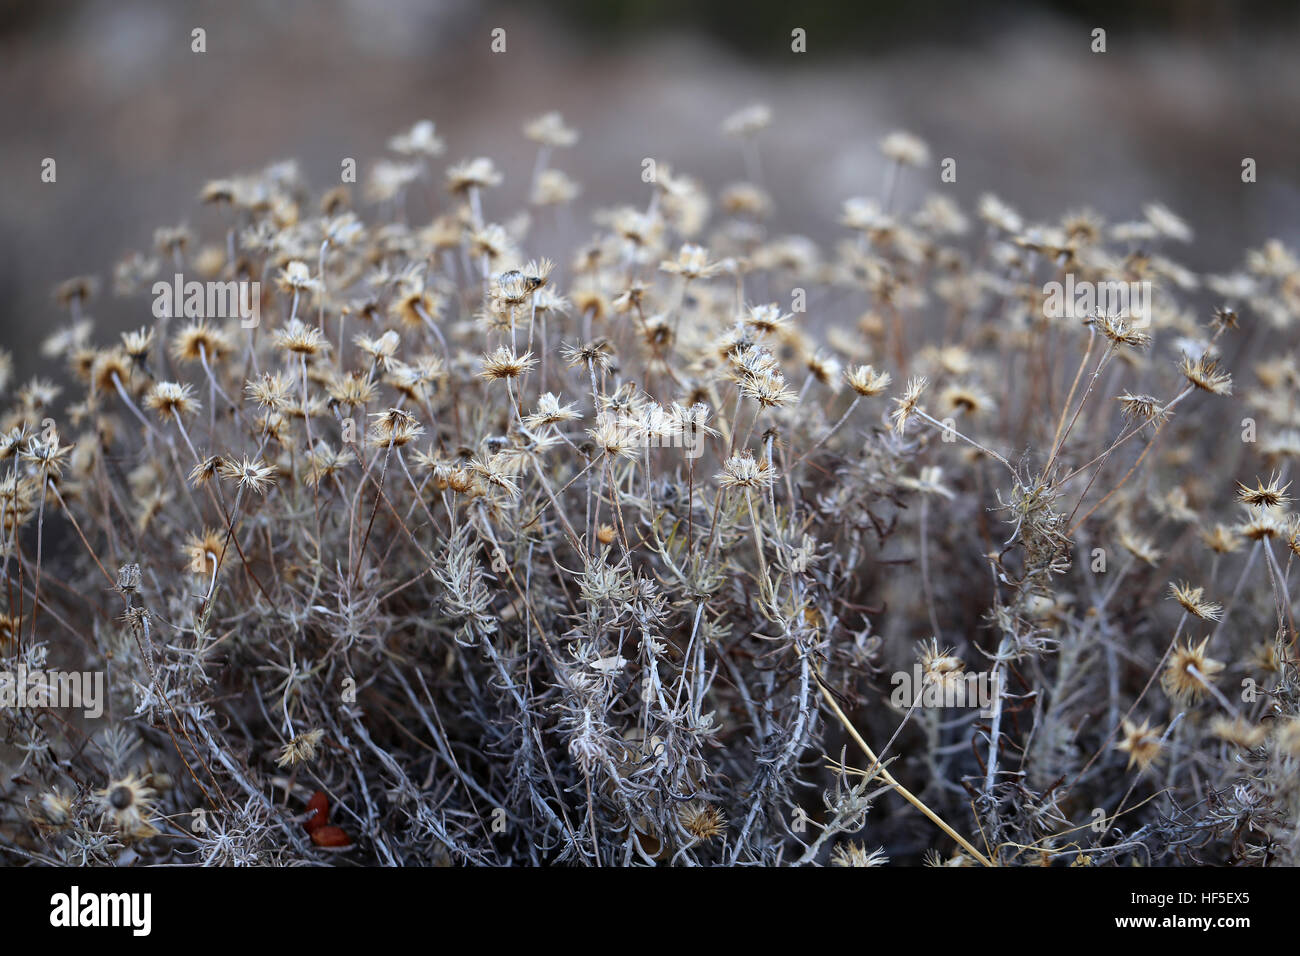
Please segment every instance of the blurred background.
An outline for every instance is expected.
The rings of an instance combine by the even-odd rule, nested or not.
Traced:
[[[1159,199],[1191,223],[1198,241],[1180,253],[1190,268],[1226,273],[1267,237],[1300,243],[1300,4],[1203,0],[1152,2],[852,2],[796,5],[778,0],[562,0],[544,6],[493,0],[0,0],[0,344],[16,352],[20,380],[45,369],[27,351],[65,319],[50,297],[53,284],[74,274],[97,273],[110,288],[112,265],[129,252],[150,249],[154,227],[186,223],[203,231],[212,213],[195,202],[204,181],[295,156],[315,188],[337,184],[341,157],[356,157],[362,181],[390,135],[427,117],[448,144],[444,162],[490,154],[506,175],[493,216],[521,207],[535,150],[519,133],[526,118],[557,109],[583,134],[579,145],[552,160],[585,186],[578,210],[645,199],[639,162],[651,155],[703,180],[712,191],[745,175],[740,151],[717,129],[725,115],[756,100],[770,103],[776,119],[761,141],[764,178],[778,205],[773,228],[826,240],[843,234],[833,221],[844,197],[879,192],[884,174],[877,141],[896,127],[916,132],[932,146],[931,168],[910,189],[938,186],[938,158],[958,159],[958,183],[944,188],[967,208],[985,191],[996,192],[1032,220],[1088,205],[1110,221],[1136,216],[1141,202]],[[148,302],[102,297],[90,305],[104,335],[146,321]],[[1241,183],[1241,160],[1249,155],[1258,163],[1258,183]],[[1106,28],[1107,53],[1091,53],[1091,30]],[[807,53],[791,52],[791,29],[807,30]],[[57,183],[39,180],[44,157],[57,160]],[[490,52],[490,32],[506,29],[507,52]],[[206,29],[206,54],[190,52],[194,27]],[[560,259],[563,250],[529,249]]]

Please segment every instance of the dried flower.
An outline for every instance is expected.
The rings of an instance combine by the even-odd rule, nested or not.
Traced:
[[[1188,584],[1176,584],[1171,582],[1169,586],[1170,597],[1177,601],[1188,613],[1200,619],[1215,621],[1221,620],[1224,610],[1222,605],[1204,600],[1202,587],[1193,588]]]
[[[239,487],[260,495],[265,493],[275,482],[275,469],[268,465],[262,458],[243,456],[240,460],[230,457],[224,458],[218,466],[218,471],[224,479],[236,483]]]
[[[1145,719],[1140,726],[1125,719],[1122,723],[1123,730],[1121,739],[1114,748],[1129,755],[1128,768],[1132,769],[1136,764],[1140,771],[1145,771],[1160,755],[1163,747],[1161,739],[1162,726],[1151,728]]]
[[[1266,487],[1257,477],[1256,486],[1253,490],[1247,484],[1237,482],[1237,496],[1239,501],[1249,506],[1268,508],[1280,507],[1286,504],[1291,500],[1285,493],[1291,482],[1279,486],[1280,477],[1274,475]]]
[[[893,400],[896,407],[891,413],[894,430],[900,435],[904,433],[907,423],[919,411],[919,399],[928,383],[925,377],[918,376],[910,379],[902,396]]]
[[[852,390],[861,396],[870,397],[883,393],[889,386],[892,380],[888,373],[878,372],[869,365],[860,365],[848,369],[845,373],[845,379]]]
[[[322,729],[314,729],[295,736],[282,747],[276,762],[279,767],[289,767],[316,761],[318,747],[325,733]]]
[[[106,818],[110,819],[118,833],[128,838],[143,839],[156,835],[157,831],[148,822],[156,791],[145,785],[141,777],[133,772],[109,783],[107,787],[97,792],[101,807]]]
[[[1232,393],[1232,379],[1230,374],[1221,371],[1217,361],[1204,355],[1195,359],[1184,353],[1181,360],[1180,369],[1185,378],[1195,387],[1214,395],[1225,396]]]
[[[481,376],[491,381],[510,380],[518,378],[532,369],[538,363],[530,351],[520,355],[506,346],[500,346],[494,352],[483,355]]]
[[[1207,656],[1206,649],[1209,640],[1208,636],[1193,648],[1190,639],[1175,646],[1161,678],[1162,687],[1171,699],[1181,704],[1195,704],[1207,693],[1211,683],[1224,668],[1224,664]]]
[[[707,841],[720,837],[726,832],[727,824],[725,814],[713,805],[698,801],[692,801],[681,806],[678,812],[678,818],[682,827],[697,841]]]
[[[833,866],[844,867],[873,867],[884,866],[890,862],[882,847],[869,852],[861,845],[851,841],[838,843],[832,852],[830,861]]]
[[[193,395],[193,389],[188,383],[160,382],[153,387],[145,398],[145,405],[158,413],[160,417],[167,419],[192,415],[201,407]]]
[[[723,471],[715,477],[721,487],[730,489],[753,490],[761,490],[771,484],[775,477],[771,465],[764,459],[755,459],[751,453],[745,451],[738,455],[730,456],[723,465]]]

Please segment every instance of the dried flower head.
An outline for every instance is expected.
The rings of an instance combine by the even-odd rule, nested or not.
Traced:
[[[420,437],[424,432],[424,428],[410,412],[394,407],[371,415],[373,420],[370,431],[370,441],[374,444],[383,447],[401,447]]]
[[[276,762],[279,767],[291,767],[315,761],[320,743],[324,736],[324,731],[320,729],[314,729],[296,735],[282,747]]]
[[[1205,355],[1195,359],[1184,353],[1180,363],[1180,371],[1190,384],[1213,395],[1225,396],[1232,394],[1232,379],[1230,374],[1221,370],[1218,361]]]
[[[877,867],[887,865],[889,860],[882,847],[868,852],[861,844],[851,841],[845,841],[837,844],[832,852],[830,860],[831,865],[839,867]]]
[[[210,364],[219,362],[233,351],[233,345],[229,337],[225,332],[203,320],[199,320],[188,325],[177,334],[172,344],[172,354],[178,362],[197,363],[206,362]]]
[[[772,118],[771,110],[766,104],[756,103],[739,110],[726,118],[722,125],[723,132],[728,136],[745,138],[753,136],[770,125]]]
[[[919,137],[904,131],[896,131],[889,134],[881,140],[880,146],[882,154],[887,158],[904,166],[921,167],[929,162],[929,148]]]
[[[1222,618],[1224,609],[1221,604],[1205,600],[1203,594],[1203,587],[1192,588],[1188,583],[1176,584],[1171,582],[1169,586],[1170,597],[1175,600],[1190,614],[1202,620],[1218,621]]]
[[[775,476],[773,467],[764,459],[756,459],[748,450],[737,455],[731,456],[723,463],[723,471],[715,477],[721,487],[729,489],[738,489],[747,491],[764,489],[773,482]]]
[[[532,141],[549,148],[564,148],[572,146],[578,141],[578,132],[567,126],[559,112],[551,111],[534,118],[525,124],[524,135]]]
[[[408,130],[392,137],[388,142],[389,148],[402,155],[415,155],[429,157],[434,157],[442,154],[444,150],[444,142],[437,136],[434,122],[426,119],[418,121]]]
[[[327,352],[331,346],[319,327],[309,325],[298,319],[294,319],[286,326],[274,332],[274,342],[276,347],[288,354],[301,356],[306,359],[313,359]]]
[[[1124,346],[1138,350],[1143,350],[1149,347],[1152,340],[1150,335],[1134,326],[1131,319],[1120,315],[1108,315],[1104,313],[1098,313],[1092,322],[1098,330],[1110,343],[1113,349]]]
[[[233,457],[224,457],[218,467],[221,477],[236,484],[242,490],[247,490],[257,494],[264,494],[276,483],[276,473],[274,468],[266,463],[260,456],[254,457],[244,456],[238,460]]]
[[[153,788],[146,786],[143,778],[133,772],[109,783],[107,787],[97,793],[104,816],[111,821],[118,833],[127,838],[143,839],[156,835],[157,831],[148,822],[155,795]]]
[[[890,414],[893,421],[893,429],[900,435],[904,433],[908,422],[920,409],[919,400],[928,383],[926,377],[916,376],[910,379],[901,397],[893,399],[896,407]]]
[[[447,188],[453,194],[462,195],[474,190],[497,186],[501,183],[502,177],[489,157],[479,157],[474,159],[460,162],[447,170]]]
[[[1249,506],[1270,508],[1279,507],[1289,503],[1291,499],[1285,494],[1291,482],[1279,486],[1280,476],[1272,476],[1267,486],[1257,477],[1255,489],[1241,482],[1237,482],[1237,497],[1239,501]]]
[[[1140,771],[1145,771],[1160,756],[1163,746],[1161,738],[1162,727],[1151,728],[1145,719],[1140,726],[1124,719],[1122,723],[1122,737],[1115,745],[1115,749],[1128,754],[1129,758],[1127,766],[1130,770],[1136,765]]]
[[[859,395],[866,397],[870,397],[881,394],[888,388],[892,381],[891,376],[885,372],[877,372],[871,365],[861,365],[852,367],[845,372],[845,379],[851,389]]]
[[[520,355],[507,346],[499,346],[495,351],[482,355],[482,368],[480,375],[489,381],[512,380],[520,377],[532,369],[538,363],[530,351]]]
[[[1268,738],[1268,730],[1265,726],[1253,723],[1239,716],[1228,718],[1218,715],[1210,721],[1210,732],[1217,738],[1244,750],[1254,750],[1262,746]]]
[[[145,398],[145,405],[165,419],[178,418],[192,415],[198,411],[201,406],[193,396],[193,388],[188,383],[160,382],[153,386]]]
[[[960,684],[964,678],[965,665],[963,661],[955,655],[951,648],[940,650],[937,639],[932,638],[920,646],[918,657],[922,670],[922,676],[925,683],[937,685],[946,691]]]
[[[720,837],[726,833],[727,823],[725,814],[714,805],[700,801],[691,801],[681,806],[678,811],[678,819],[681,826],[695,840],[703,842]]]
[[[1195,704],[1208,693],[1212,682],[1218,674],[1224,670],[1224,664],[1209,657],[1206,652],[1208,636],[1193,648],[1190,638],[1183,643],[1175,645],[1161,678],[1162,688],[1171,699],[1180,704]]]

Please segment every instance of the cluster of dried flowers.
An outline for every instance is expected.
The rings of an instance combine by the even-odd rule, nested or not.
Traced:
[[[991,195],[970,215],[942,195],[912,202],[929,149],[907,133],[881,141],[890,172],[877,197],[847,199],[833,246],[784,233],[759,175],[758,148],[771,114],[760,106],[730,117],[723,132],[740,140],[749,178],[715,194],[661,162],[637,204],[597,212],[595,239],[574,251],[553,248],[580,187],[550,162],[578,136],[554,113],[525,126],[538,151],[525,212],[513,212],[490,158],[436,167],[445,146],[429,121],[393,138],[357,197],[344,185],[312,200],[291,162],[204,187],[225,234],[170,228],[117,268],[112,292],[144,311],[156,278],[259,283],[260,323],[166,314],[108,344],[91,338],[95,280],[72,279],[57,290],[69,324],[46,344],[71,386],[36,377],[17,387],[0,423],[1,668],[104,670],[110,697],[98,722],[50,706],[0,709],[0,857],[14,863],[755,864],[1300,863],[1300,696],[1289,572],[1300,547],[1300,521],[1287,513],[1290,469],[1300,452],[1299,368],[1284,344],[1300,315],[1300,263],[1277,241],[1250,252],[1236,272],[1198,276],[1170,257],[1192,230],[1163,206],[1110,226],[1089,210],[1037,225]],[[1044,284],[1069,275],[1078,282],[1150,282],[1149,322],[1102,313],[1063,320],[1044,310]],[[981,709],[898,705],[893,685],[917,665],[927,685],[987,676],[995,692]]]

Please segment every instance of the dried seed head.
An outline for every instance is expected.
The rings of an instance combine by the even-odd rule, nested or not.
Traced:
[[[309,360],[328,352],[330,345],[319,327],[309,325],[298,319],[293,319],[286,327],[276,330],[273,337],[275,347],[290,355],[301,355]]]
[[[1257,476],[1255,489],[1241,482],[1237,482],[1237,496],[1239,501],[1249,506],[1273,508],[1287,504],[1291,500],[1285,493],[1290,485],[1290,481],[1279,487],[1280,476],[1274,475],[1266,487]]]
[[[332,402],[352,408],[371,404],[377,397],[378,389],[375,383],[361,373],[350,372],[343,375],[332,374],[326,385],[326,392]]]
[[[110,782],[108,786],[96,793],[105,816],[110,819],[118,833],[129,838],[143,839],[156,834],[156,830],[148,824],[148,815],[153,805],[155,792],[152,788],[145,785],[144,779],[133,772],[120,779]]]
[[[989,394],[976,386],[966,385],[955,385],[944,388],[939,397],[940,406],[947,411],[975,416],[990,412],[994,407],[994,401]]]
[[[62,474],[74,446],[61,445],[57,429],[50,427],[39,437],[30,438],[26,446],[19,454],[20,460],[29,463],[44,479],[58,479]]]
[[[681,806],[678,811],[678,818],[681,825],[695,840],[703,842],[718,838],[726,832],[727,822],[725,814],[715,806],[701,801],[692,801]]]
[[[172,418],[192,415],[199,410],[200,404],[193,396],[193,388],[187,383],[161,382],[153,386],[144,400],[145,405],[167,421]]]
[[[932,638],[927,642],[923,642],[918,651],[918,656],[922,669],[923,680],[927,684],[935,684],[945,689],[953,687],[963,681],[964,671],[964,662],[954,654],[951,648],[940,650],[937,639]]]
[[[447,189],[454,195],[465,195],[471,190],[497,186],[501,183],[502,177],[492,160],[486,157],[479,157],[474,159],[460,162],[447,170]]]
[[[1300,760],[1300,717],[1293,717],[1280,721],[1274,732],[1274,746],[1278,754],[1291,760]]]
[[[778,372],[769,372],[743,376],[737,383],[743,395],[757,402],[760,406],[769,408],[787,405],[797,400],[797,394],[787,387],[784,376]]]
[[[262,408],[273,411],[283,411],[290,406],[293,384],[287,376],[278,371],[273,373],[263,373],[259,379],[246,382],[245,391],[249,398]]]
[[[1121,410],[1124,421],[1130,425],[1160,424],[1167,419],[1168,413],[1164,406],[1153,396],[1141,394],[1136,396],[1126,391],[1117,399],[1121,404]]]
[[[1205,620],[1217,621],[1221,620],[1224,610],[1222,605],[1204,599],[1202,587],[1193,588],[1187,583],[1180,584],[1169,583],[1170,597],[1175,600],[1189,613],[1200,619]]]
[[[638,456],[640,447],[633,430],[625,425],[619,415],[602,412],[597,417],[596,426],[585,431],[599,452],[612,458],[626,457],[631,458]]]
[[[540,206],[558,206],[574,201],[581,193],[581,186],[561,170],[547,168],[538,177],[531,196],[531,203]]]
[[[789,313],[783,313],[777,303],[770,303],[749,307],[742,319],[743,326],[759,336],[765,336],[778,335],[786,329],[788,323],[793,316]]]
[[[1212,529],[1200,532],[1203,541],[1209,549],[1217,554],[1228,554],[1239,550],[1242,545],[1241,538],[1232,528],[1221,523],[1216,523]]]
[[[121,333],[123,349],[136,366],[144,363],[153,345],[155,334],[154,329],[142,326],[139,330]]]
[[[729,137],[748,138],[767,128],[772,122],[772,110],[764,103],[755,103],[739,110],[726,118],[722,124],[722,132]]]
[[[696,244],[686,243],[680,249],[676,259],[662,261],[659,267],[662,271],[680,275],[687,279],[708,278],[718,273],[721,268],[719,264],[709,262],[707,249]]]
[[[1180,362],[1180,370],[1183,375],[1193,386],[1214,395],[1224,396],[1232,394],[1232,379],[1229,373],[1221,371],[1217,360],[1204,355],[1195,359],[1184,353]]]
[[[226,532],[215,529],[205,529],[202,533],[188,536],[182,550],[187,558],[187,569],[191,573],[209,578],[215,571],[226,547],[227,537]]]
[[[1208,693],[1209,685],[1226,665],[1207,656],[1206,649],[1209,640],[1208,636],[1193,648],[1189,638],[1185,643],[1176,645],[1162,675],[1161,681],[1162,687],[1170,698],[1179,704],[1195,704]]]
[[[1129,754],[1128,766],[1131,770],[1135,765],[1144,772],[1160,755],[1162,748],[1161,735],[1163,727],[1159,726],[1151,728],[1145,719],[1140,726],[1124,719],[1122,723],[1122,739],[1115,744],[1115,749]]]
[[[928,383],[925,377],[917,376],[910,379],[902,396],[893,400],[896,407],[891,413],[894,430],[900,435],[904,433],[908,422],[916,413],[919,408],[919,400]]]
[[[889,134],[881,140],[880,146],[882,154],[887,158],[905,166],[920,167],[925,166],[929,160],[929,149],[924,141],[912,134],[904,131],[896,131]]]
[[[303,476],[304,483],[310,487],[319,487],[321,482],[339,473],[349,465],[355,461],[355,455],[349,450],[338,450],[322,441],[307,455],[307,469]]]
[[[67,826],[72,820],[74,811],[72,799],[57,790],[42,794],[38,801],[36,813],[40,822],[47,826],[58,829]]]
[[[370,431],[370,439],[372,444],[389,447],[401,447],[421,436],[424,432],[424,428],[412,414],[399,408],[390,408],[382,412],[372,413],[373,420]]]
[[[838,843],[830,856],[831,865],[839,867],[877,867],[887,865],[889,860],[882,847],[868,852],[862,845],[852,841]]]
[[[892,380],[890,375],[885,372],[877,372],[871,365],[859,365],[848,369],[845,373],[845,380],[853,391],[864,397],[870,397],[883,393],[889,386]]]
[[[263,494],[276,483],[276,470],[260,457],[251,458],[244,456],[240,460],[230,457],[223,458],[217,469],[224,479],[234,482],[241,488],[257,494]]]
[[[537,362],[531,351],[520,355],[505,345],[498,347],[495,351],[482,356],[482,368],[480,375],[489,381],[512,380],[518,378],[533,368]]]
[[[1090,320],[1101,334],[1108,340],[1113,348],[1124,346],[1138,350],[1143,350],[1149,347],[1152,340],[1150,335],[1133,327],[1131,320],[1122,316],[1110,316],[1104,313],[1098,313],[1094,319]]]
[[[281,767],[295,767],[302,764],[313,762],[316,758],[319,745],[325,733],[322,729],[314,729],[295,736],[281,748],[276,764]]]
[[[1258,724],[1254,724],[1239,716],[1229,719],[1220,715],[1213,718],[1210,723],[1210,732],[1216,737],[1244,750],[1253,750],[1263,745],[1268,737],[1268,728]]]
[[[1288,531],[1283,514],[1276,509],[1265,507],[1253,508],[1247,507],[1245,521],[1235,526],[1235,531],[1252,541],[1258,541],[1266,539],[1288,537]]]
[[[124,349],[108,349],[97,352],[87,353],[94,357],[89,372],[91,388],[98,392],[112,394],[120,387],[125,388],[131,377],[135,363]]]
[[[276,279],[277,284],[281,290],[299,293],[314,293],[319,291],[323,288],[320,280],[312,277],[307,263],[299,260],[292,260],[281,271]]]
[[[444,152],[444,143],[436,134],[435,122],[425,119],[417,122],[408,130],[389,139],[388,147],[401,155],[412,156],[436,157]]]
[[[578,140],[578,132],[567,126],[559,112],[552,111],[541,115],[527,122],[524,127],[524,135],[530,140],[548,148],[565,148],[574,145]]]
[[[201,320],[190,324],[177,334],[172,344],[172,354],[177,361],[198,363],[205,361],[211,365],[216,364],[233,351],[233,345],[227,334],[220,329]]]
[[[1210,326],[1217,331],[1232,330],[1238,328],[1239,318],[1237,311],[1224,306],[1214,308]]]
[[[524,422],[529,429],[535,429],[548,425],[553,425],[579,418],[579,414],[574,410],[576,406],[572,403],[561,405],[559,396],[551,392],[546,392],[539,397],[536,411],[525,417]]]
[[[715,477],[722,489],[761,490],[771,485],[775,477],[775,471],[765,458],[756,460],[750,452],[748,450],[729,458],[723,463],[723,471]]]

